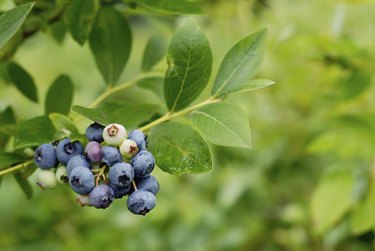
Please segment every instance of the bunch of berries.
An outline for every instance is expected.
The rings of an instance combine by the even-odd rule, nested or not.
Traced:
[[[34,156],[35,163],[40,169],[37,175],[38,185],[44,189],[52,189],[59,183],[69,183],[74,192],[80,195],[76,200],[83,206],[92,206],[96,208],[107,208],[115,199],[128,195],[127,206],[130,211],[135,214],[145,215],[156,206],[156,195],[159,189],[159,184],[156,178],[150,175],[154,168],[155,160],[153,156],[147,149],[147,139],[144,133],[139,130],[131,131],[128,136],[125,127],[119,124],[110,124],[105,127],[95,122],[86,129],[86,136],[89,141],[85,148],[79,140],[73,141],[68,138],[49,144],[43,144],[36,149]]]

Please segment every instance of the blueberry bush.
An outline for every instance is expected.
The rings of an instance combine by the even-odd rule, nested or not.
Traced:
[[[207,0],[34,0],[2,0],[0,4],[0,207],[0,250],[259,250],[373,250],[375,222],[372,213],[375,207],[373,178],[374,134],[373,103],[374,35],[372,22],[373,0],[295,1],[251,0],[247,1]]]

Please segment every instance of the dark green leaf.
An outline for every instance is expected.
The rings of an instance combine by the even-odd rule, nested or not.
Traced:
[[[0,16],[0,48],[2,48],[7,41],[15,34],[25,20],[26,17],[32,8],[33,7],[33,3],[29,3],[31,4],[27,4],[19,6],[4,13]]]
[[[129,26],[126,19],[117,11],[113,8],[107,7],[102,7],[99,11],[89,39],[90,47],[93,54],[98,68],[105,81],[108,85],[112,85],[116,83],[124,69],[129,57],[132,43],[130,27]]]
[[[72,1],[67,8],[65,12],[65,19],[69,30],[74,40],[78,42],[81,45],[83,45],[87,39],[90,33],[97,12],[99,8],[99,0],[72,0]]]
[[[143,55],[142,68],[141,66],[142,71],[148,71],[152,68],[164,57],[166,53],[168,48],[168,44],[166,39],[163,35],[159,34],[155,34],[155,35],[151,37],[146,46],[146,48]]]
[[[31,162],[31,163],[25,166],[22,170],[22,176],[25,180],[26,179],[32,175],[38,168],[36,164],[34,163],[36,162]]]
[[[107,103],[102,106],[96,109],[91,109],[80,106],[73,106],[73,111],[78,113],[92,120],[105,125],[112,123],[117,123],[122,124],[128,129],[134,128],[151,117],[157,112],[158,108],[156,105],[148,104],[134,105],[123,103]]]
[[[20,174],[19,172],[14,174],[16,180],[22,190],[25,194],[27,198],[27,199],[31,199],[33,195],[33,189],[28,180],[23,178],[21,172]]]
[[[224,97],[230,94],[238,93],[243,92],[251,91],[259,89],[275,84],[275,82],[271,80],[263,79],[252,79],[245,83],[236,85],[237,86],[233,86],[229,89],[223,89],[222,93],[221,91],[220,93],[220,97]]]
[[[201,132],[206,139],[212,143],[223,146],[251,148],[251,132],[248,119],[247,118],[247,114],[237,106],[227,103],[219,103],[214,103],[192,112],[190,117],[193,123]]]
[[[166,122],[168,123],[161,124],[151,129],[148,135],[148,149],[152,152],[155,157],[157,165],[164,171],[172,174],[179,175],[192,173],[196,174],[206,172],[212,170],[212,158],[210,150],[207,144],[201,135],[189,125],[173,122]]]
[[[258,70],[262,61],[265,49],[266,35],[266,31],[264,28],[263,30],[253,33],[241,40],[231,48],[224,58],[220,66],[212,91],[212,95],[216,97],[222,97],[232,92],[240,89],[248,83],[252,77],[254,77]]]
[[[53,137],[55,132],[55,130],[51,122],[47,116],[42,116],[27,120],[22,120],[18,122],[16,132],[14,143],[14,148],[17,149],[29,147],[33,147],[38,146],[44,143],[48,143],[54,139]]]
[[[11,107],[7,107],[1,114],[0,112],[0,148],[4,147],[6,144],[9,138],[10,137],[8,136],[13,134],[9,133],[8,127],[13,125],[16,121],[13,111]]]
[[[10,77],[12,81],[19,91],[24,95],[31,100],[35,102],[39,102],[38,101],[37,89],[32,77],[32,76],[19,65],[15,63],[10,63],[8,67]]]
[[[350,74],[346,79],[342,80],[338,83],[337,89],[341,95],[342,98],[347,99],[353,98],[357,96],[363,92],[371,83],[372,78],[372,74],[369,73],[364,71],[358,70],[353,70]]]
[[[204,13],[202,9],[200,7],[193,3],[189,1],[183,0],[157,0],[159,1],[151,0],[133,0],[134,2],[152,10],[157,11],[162,13],[179,14],[202,14]]]
[[[18,154],[14,153],[0,152],[0,170],[7,168],[15,164],[17,164],[25,160],[26,159],[22,156]]]
[[[195,21],[189,20],[183,27],[179,29],[173,37],[168,52],[168,69],[165,77],[164,94],[168,108],[171,111],[179,110],[187,106],[198,97],[207,84],[210,77],[212,65],[212,55],[208,40]]]
[[[164,78],[160,77],[148,77],[150,78],[145,78],[140,80],[137,82],[137,86],[149,90],[153,92],[159,97],[163,100],[164,100],[164,92],[163,88]]]
[[[62,21],[57,21],[49,26],[52,37],[59,43],[62,43],[65,37],[66,31],[65,23]]]
[[[46,97],[45,108],[45,114],[55,113],[68,114],[71,108],[72,103],[73,99],[74,86],[71,80],[68,76],[64,75],[60,75],[52,84],[49,89]]]

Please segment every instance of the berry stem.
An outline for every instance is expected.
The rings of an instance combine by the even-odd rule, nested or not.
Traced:
[[[132,184],[134,188],[135,191],[139,190],[138,189],[134,180],[132,180]]]
[[[219,99],[210,98],[206,100],[193,106],[189,107],[186,108],[177,112],[169,112],[152,122],[140,128],[140,130],[144,132],[147,131],[153,127],[167,121],[177,117],[182,116],[188,114],[193,111],[206,105],[213,103],[223,101]]]
[[[6,174],[14,172],[18,170],[26,167],[33,163],[35,161],[32,159],[26,161],[9,168],[4,170],[0,171],[0,176],[6,175]]]

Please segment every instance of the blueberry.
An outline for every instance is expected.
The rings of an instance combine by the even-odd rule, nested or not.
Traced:
[[[128,186],[123,187],[119,187],[111,183],[109,183],[110,187],[113,189],[114,193],[114,197],[117,198],[121,198],[126,195],[128,195],[131,191],[131,187],[132,187],[130,183]]]
[[[78,154],[83,154],[84,150],[83,149],[83,145],[78,141],[71,142],[69,138],[65,138],[58,143],[56,150],[57,159],[63,164],[66,165],[70,159],[74,156]]]
[[[148,191],[154,194],[155,195],[158,193],[159,189],[159,184],[156,178],[157,177],[151,176],[144,178],[136,181],[136,185],[138,190]]]
[[[89,141],[95,141],[99,143],[103,142],[103,135],[102,137],[104,126],[95,122],[87,127],[86,132],[86,136]]]
[[[136,142],[137,145],[140,150],[146,150],[147,146],[147,137],[142,131],[138,130],[134,130],[130,132],[128,136],[128,139],[130,139]]]
[[[46,189],[52,189],[56,187],[57,186],[57,182],[55,176],[55,174],[53,170],[40,170],[37,174],[37,185],[41,187],[43,190]]]
[[[152,154],[146,150],[143,150],[136,154],[131,161],[131,165],[134,167],[135,175],[136,178],[141,178],[146,177],[153,171],[155,163],[155,160]]]
[[[109,171],[108,176],[110,183],[116,186],[121,187],[128,186],[134,178],[134,172],[133,168],[130,164],[122,162],[121,163],[117,163],[111,167]]]
[[[137,153],[139,149],[135,141],[134,141],[130,139],[127,139],[123,141],[123,142],[120,146],[120,152],[122,155],[123,156],[127,158],[131,158],[133,156]]]
[[[92,162],[97,163],[101,161],[102,155],[101,146],[98,142],[94,141],[91,141],[86,145],[85,152],[86,155]]]
[[[43,144],[37,148],[34,154],[34,160],[37,166],[42,169],[49,169],[53,167],[57,164],[56,150],[54,146],[50,144]]]
[[[67,174],[67,171],[65,166],[61,166],[56,170],[55,177],[58,183],[63,184],[68,183],[69,181]]]
[[[74,155],[68,162],[66,168],[67,172],[67,176],[69,177],[73,169],[79,166],[83,166],[89,168],[90,168],[90,164],[85,157],[86,156],[80,155]]]
[[[102,135],[105,142],[109,145],[115,145],[115,146],[119,145],[126,139],[127,135],[127,133],[125,127],[119,124],[109,124],[103,129],[103,133]]]
[[[102,208],[102,209],[106,208],[113,202],[114,198],[114,192],[112,188],[110,186],[106,185],[100,185],[96,187],[90,192],[89,198],[90,204],[96,208]]]
[[[91,171],[91,170],[86,167],[82,166],[81,166],[74,168],[70,174],[69,178],[69,182],[73,190],[77,193],[82,195],[87,194],[94,188],[95,184],[95,180],[94,176]]]
[[[154,194],[148,191],[138,190],[134,192],[128,197],[127,204],[128,209],[134,214],[145,215],[155,207],[156,203],[156,198]]]
[[[122,158],[121,154],[117,148],[109,146],[104,146],[102,149],[102,163],[103,161],[106,165],[111,166],[119,162],[122,162]]]

